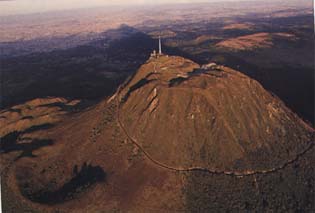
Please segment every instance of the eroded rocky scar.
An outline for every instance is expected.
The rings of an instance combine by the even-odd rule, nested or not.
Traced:
[[[131,94],[136,90],[153,81],[156,81],[153,79],[149,80],[146,78],[141,79],[140,81],[133,85],[129,88],[127,93],[123,96],[122,101],[122,102],[126,102]]]

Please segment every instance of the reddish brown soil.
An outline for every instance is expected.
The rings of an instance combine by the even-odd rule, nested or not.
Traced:
[[[200,66],[182,57],[164,57],[151,60],[141,67],[134,77],[128,82],[112,97],[80,113],[71,113],[60,117],[59,122],[46,128],[25,132],[32,124],[22,125],[6,130],[5,143],[7,149],[1,155],[1,171],[4,205],[6,212],[152,212],[200,212],[219,211],[223,209],[252,210],[263,208],[268,211],[277,205],[266,207],[266,202],[254,203],[264,195],[251,196],[257,191],[257,186],[271,198],[272,192],[268,191],[268,186],[276,188],[280,194],[275,200],[286,208],[297,209],[289,206],[292,193],[306,193],[312,197],[310,169],[314,169],[312,165],[312,130],[301,122],[282,102],[268,93],[255,81],[236,71],[220,66],[214,70],[190,73]],[[220,174],[198,171],[178,172],[160,166],[155,161],[161,162],[175,168],[198,167],[240,171],[247,170],[262,170],[283,165],[292,159],[296,159],[284,167],[267,174],[238,178],[232,175]],[[274,177],[281,173],[290,179],[283,188],[273,183]],[[28,114],[40,118],[43,114],[35,103]],[[20,122],[20,115],[6,114],[6,118],[15,122]],[[22,139],[27,137],[30,141],[28,147],[15,138]],[[312,203],[301,202],[306,210],[312,208]],[[53,115],[59,115],[56,110],[46,109]],[[294,185],[289,192],[285,190],[290,183]],[[254,199],[248,201],[247,193]],[[297,197],[297,203],[304,199]],[[150,155],[151,159],[146,156],[144,151]],[[18,130],[22,132],[11,135]],[[299,171],[299,176],[293,175]],[[256,184],[251,184],[255,178]],[[205,200],[211,200],[210,204]],[[136,145],[134,139],[140,146]]]
[[[309,132],[302,123],[280,100],[266,92],[259,83],[234,70],[224,67],[220,67],[216,70],[195,74],[190,73],[197,70],[199,66],[191,61],[176,57],[163,57],[144,65],[133,79],[122,92],[126,99],[121,108],[121,120],[127,131],[153,158],[171,167],[182,168],[200,167],[218,171],[242,171],[267,170],[279,166],[288,159],[294,158],[296,154],[308,147],[311,139]],[[285,146],[286,152],[282,152]]]

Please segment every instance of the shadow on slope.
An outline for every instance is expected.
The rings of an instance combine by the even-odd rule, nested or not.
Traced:
[[[49,187],[50,183],[38,191],[32,193],[31,185],[25,181],[20,187],[23,195],[35,202],[52,205],[65,202],[74,198],[84,191],[91,187],[98,182],[102,182],[106,181],[106,177],[107,175],[101,167],[97,166],[87,165],[85,162],[82,166],[80,171],[78,171],[78,167],[76,164],[73,169],[73,177],[69,181],[65,183],[59,188],[54,190],[50,190]]]
[[[40,130],[48,129],[54,126],[51,124],[42,124],[44,125],[35,126],[31,127],[26,130],[21,132],[15,131],[8,134],[1,138],[0,142],[1,152],[3,153],[7,153],[19,151],[23,151],[22,152],[19,156],[14,159],[17,160],[24,157],[35,157],[37,156],[32,153],[36,150],[46,146],[50,146],[54,144],[54,142],[53,141],[49,139],[23,138],[23,134],[34,132]]]

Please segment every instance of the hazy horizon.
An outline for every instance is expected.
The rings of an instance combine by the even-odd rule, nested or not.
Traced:
[[[56,11],[69,10],[98,7],[105,6],[121,6],[144,5],[150,5],[173,4],[198,3],[224,2],[230,1],[234,2],[249,1],[258,1],[256,0],[114,0],[109,0],[105,1],[101,0],[57,0],[52,1],[48,0],[0,0],[0,16],[13,15],[17,15],[37,13],[42,13]],[[274,1],[268,0],[257,0],[259,1],[272,2]],[[285,2],[290,2],[289,0]]]

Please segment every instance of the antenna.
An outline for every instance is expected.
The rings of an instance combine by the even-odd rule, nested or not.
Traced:
[[[159,36],[159,55],[162,55],[162,49],[161,40],[161,36]]]

